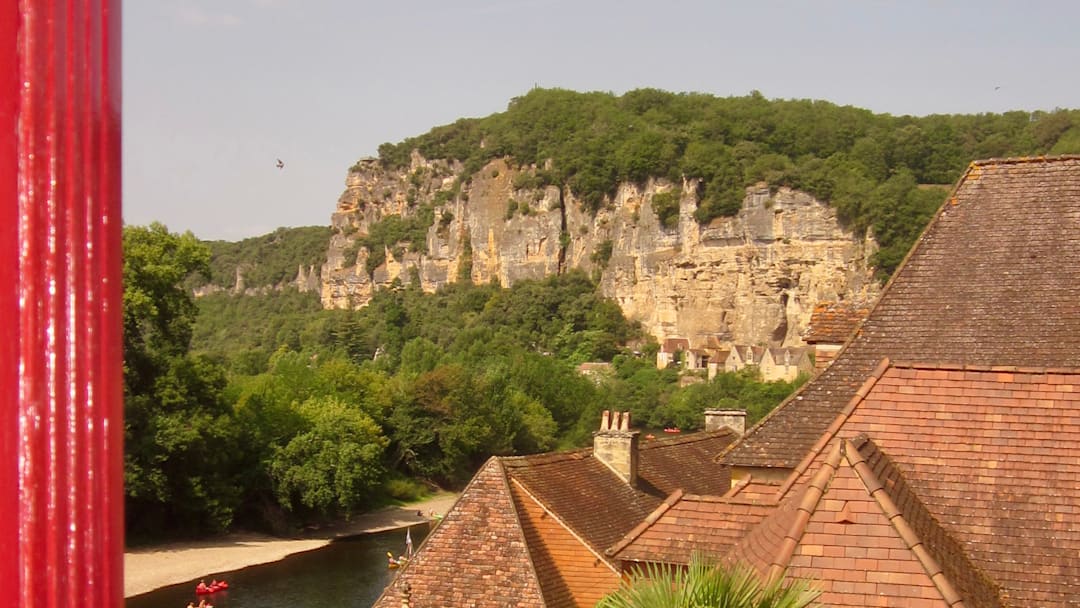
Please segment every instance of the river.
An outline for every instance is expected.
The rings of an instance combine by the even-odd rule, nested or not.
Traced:
[[[402,529],[339,539],[320,549],[293,555],[280,561],[213,575],[229,582],[229,590],[205,596],[196,596],[194,589],[198,579],[126,599],[125,608],[185,608],[188,603],[204,597],[217,608],[370,608],[397,571],[387,569],[387,552],[404,553],[406,531]],[[414,545],[418,547],[429,530],[428,523],[411,527],[410,532]],[[212,577],[206,577],[208,585]]]

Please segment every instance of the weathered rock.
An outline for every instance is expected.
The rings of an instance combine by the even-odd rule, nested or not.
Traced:
[[[410,280],[413,268],[422,288],[429,291],[464,277],[480,284],[494,280],[505,286],[578,267],[599,277],[602,292],[617,301],[628,318],[639,320],[658,340],[671,336],[687,337],[694,346],[708,335],[743,344],[798,345],[817,301],[874,297],[879,289],[867,260],[876,247],[871,238],[855,235],[839,227],[834,210],[807,194],[783,188],[773,193],[765,186],[749,189],[740,214],[701,227],[692,217],[697,205],[697,182],[689,180],[677,185],[661,179],[642,185],[622,184],[611,201],[593,217],[583,209],[571,192],[554,187],[515,189],[515,178],[523,172],[500,160],[491,162],[454,191],[462,167],[442,161],[428,161],[415,154],[408,170],[386,172],[376,160],[361,161],[351,170],[331,223],[335,229],[322,275],[322,300],[325,307],[363,306],[377,289]],[[354,263],[346,254],[376,221],[392,215],[414,215],[426,204],[434,205],[435,222],[427,232],[426,252],[387,251],[387,262],[369,274],[365,268],[368,253],[361,248]],[[676,189],[680,198],[678,224],[665,229],[650,206],[654,195]],[[595,253],[606,248],[612,252],[607,261]]]

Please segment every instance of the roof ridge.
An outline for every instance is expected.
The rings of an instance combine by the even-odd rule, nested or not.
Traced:
[[[726,495],[684,494],[681,501],[720,504],[741,505],[762,506],[775,506],[779,503],[773,498],[759,499],[742,497],[734,495]]]
[[[646,442],[642,442],[639,446],[639,450],[648,450],[703,441],[717,437],[728,435],[737,435],[733,430],[727,427],[722,428],[709,431],[704,430],[672,436],[663,436]]]
[[[672,494],[667,497],[659,506],[615,544],[604,551],[605,555],[612,556],[612,557],[629,545],[654,524],[671,508],[683,499],[684,493],[682,489],[676,489]]]
[[[884,493],[901,512],[905,521],[914,530],[922,530],[917,533],[927,551],[936,559],[947,579],[957,589],[967,595],[969,601],[975,606],[1008,606],[1008,593],[992,577],[973,561],[967,550],[925,505],[920,497],[909,484],[903,471],[877,444],[863,432],[849,440],[854,444],[860,456],[879,481],[883,480]]]
[[[498,461],[499,457],[495,456],[491,456],[477,471],[458,495],[458,497],[451,505],[440,520],[446,520],[454,513],[461,501],[461,497],[464,496],[473,485],[478,482],[479,473],[490,464],[492,460]],[[435,534],[428,533],[425,537],[414,550],[414,554],[418,554],[424,546]],[[406,562],[400,571],[399,576],[406,573],[409,562]],[[383,594],[379,594],[381,599]],[[389,589],[390,585],[386,587]]]
[[[1080,160],[1080,155],[1076,154],[1061,154],[1059,155],[1042,155],[1011,157],[994,158],[974,160],[970,164],[974,166],[984,166],[1010,164],[1017,164],[1041,162],[1058,162]]]
[[[1080,367],[1017,366],[1001,365],[957,364],[943,362],[927,362],[923,363],[913,362],[897,362],[892,363],[892,368],[904,369],[927,370],[960,371],[989,372],[1002,372],[1032,374],[1080,374]]]
[[[731,488],[722,496],[727,497],[734,497],[749,485],[752,479],[752,474],[747,474],[746,476],[732,483]]]
[[[841,450],[847,463],[851,467],[904,543],[920,563],[946,603],[952,608],[966,608],[963,600],[944,572],[941,566],[930,554],[919,536],[887,492],[884,485],[871,469],[856,445],[850,440],[841,440]]]
[[[777,491],[778,500],[782,498],[793,486],[838,432],[859,404],[869,393],[880,379],[891,366],[890,359],[886,356],[879,363],[832,422],[823,433]]]
[[[769,567],[766,577],[767,584],[772,584],[780,581],[805,531],[811,515],[816,509],[839,465],[841,457],[841,444],[837,446],[830,455],[808,484],[805,493],[796,509],[796,516],[780,544],[779,553],[775,556]]]
[[[544,463],[551,462],[558,462],[590,456],[593,450],[592,446],[570,450],[511,456],[496,456],[505,466],[513,468],[524,462],[535,463],[540,462]]]
[[[512,483],[522,491],[528,498],[534,502],[555,521],[568,532],[601,561],[605,563],[614,573],[619,574],[619,571],[611,561],[599,551],[595,550],[589,542],[535,495],[519,480],[511,478],[508,483]],[[524,538],[524,530],[519,517],[515,509],[515,517],[518,517],[518,528]],[[531,551],[527,551],[530,557],[530,564],[532,561],[532,555]],[[525,546],[528,547],[527,541]]]
[[[515,529],[517,533],[518,539],[522,544],[529,565],[529,569],[536,583],[537,587],[540,591],[541,600],[546,608],[547,603],[547,599],[544,594],[545,588],[536,567],[525,533],[521,518],[515,505],[513,494],[510,484],[511,481],[505,466],[499,459],[493,457],[498,467],[499,477],[503,484],[513,517],[516,523]]]

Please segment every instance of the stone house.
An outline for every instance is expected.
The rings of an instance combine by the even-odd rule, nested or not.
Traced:
[[[690,344],[688,339],[684,338],[668,338],[663,341],[657,354],[657,369],[665,369],[674,363],[680,357],[679,353],[685,353],[690,350]]]
[[[795,347],[777,348],[742,345],[734,345],[728,353],[723,366],[725,372],[737,372],[749,366],[757,367],[763,380],[767,382],[776,381],[792,381],[801,373],[811,373],[813,368],[808,349]]]
[[[1075,286],[1080,283],[1080,156],[981,161],[971,165],[866,317],[827,367],[738,440],[730,429],[678,437],[694,444],[644,442],[633,452],[636,436],[621,416],[605,419],[592,450],[490,460],[376,606],[589,606],[624,573],[646,564],[686,564],[697,550],[727,563],[746,563],[767,581],[802,576],[816,580],[827,606],[993,607],[1012,606],[1068,607],[1080,604],[1080,374],[1080,313]]]
[[[724,371],[729,373],[739,371],[748,366],[759,366],[766,350],[765,347],[758,346],[738,345],[733,345],[730,350],[724,364]]]
[[[762,378],[766,382],[777,381],[791,382],[801,374],[809,374],[813,372],[814,366],[810,356],[810,350],[806,348],[787,347],[789,348],[766,348],[759,365]]]

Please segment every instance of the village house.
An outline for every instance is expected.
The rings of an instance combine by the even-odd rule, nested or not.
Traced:
[[[733,345],[724,364],[724,371],[730,373],[737,372],[749,366],[759,366],[765,353],[765,347],[758,346],[738,345]]]
[[[622,574],[645,564],[686,564],[696,550],[723,562],[749,564],[767,581],[795,577],[815,579],[827,606],[1060,607],[1080,605],[1080,392],[1080,186],[1080,156],[981,161],[971,165],[867,315],[827,367],[739,439],[727,429],[639,444],[622,415],[605,420],[592,450],[491,460],[477,475],[461,499],[379,601],[378,606],[588,606]],[[678,466],[656,466],[663,454],[678,455]],[[737,354],[746,361],[762,361],[752,348]],[[725,415],[714,414],[710,429]]]
[[[657,369],[664,369],[678,362],[690,348],[689,340],[685,338],[667,338],[661,343],[659,351],[657,353]]]
[[[767,348],[762,356],[759,366],[762,379],[767,382],[778,381],[792,382],[801,374],[809,374],[813,372],[814,368],[809,349],[803,348],[787,347],[789,348]]]
[[[723,363],[723,371],[730,373],[737,372],[752,366],[758,370],[763,381],[792,381],[802,374],[811,374],[814,368],[809,349],[796,347],[781,348],[743,345],[734,345],[729,351]]]

